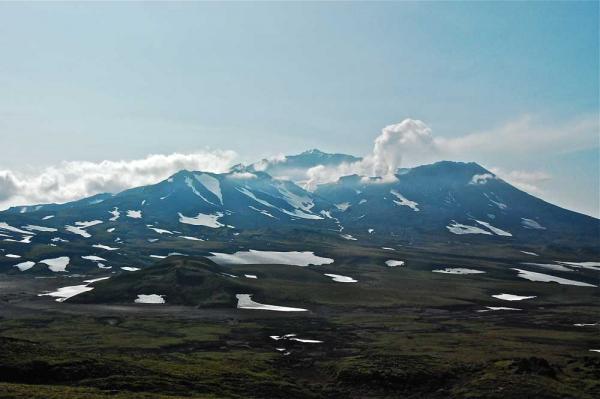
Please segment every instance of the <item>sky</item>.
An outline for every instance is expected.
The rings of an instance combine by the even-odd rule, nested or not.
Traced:
[[[444,158],[478,162],[512,183],[548,201],[589,215],[600,216],[599,69],[599,2],[533,2],[259,3],[0,3],[0,208],[30,201],[62,201],[108,189],[118,190],[129,184],[147,184],[182,166],[219,171],[236,162],[249,163],[264,157],[298,153],[310,148],[363,156],[374,152],[374,141],[385,129],[409,118],[424,122],[435,144],[432,153],[396,143],[404,167]]]

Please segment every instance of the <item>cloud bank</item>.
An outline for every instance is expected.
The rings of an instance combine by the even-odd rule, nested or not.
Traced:
[[[526,115],[497,128],[452,138],[436,137],[430,127],[420,120],[406,119],[399,123],[384,127],[374,141],[372,150],[359,161],[332,166],[319,165],[298,173],[303,176],[300,183],[309,190],[314,190],[320,184],[337,181],[340,177],[355,174],[366,177],[380,177],[371,181],[386,182],[395,180],[394,172],[401,167],[410,167],[442,160],[471,161],[480,162],[496,175],[523,190],[535,195],[543,194],[540,185],[552,177],[542,171],[523,171],[494,167],[494,165],[506,165],[506,160],[527,159],[532,153],[552,155],[585,149],[599,147],[599,124],[596,116],[584,116],[559,124],[548,125],[531,116]],[[61,203],[104,192],[115,193],[131,187],[155,183],[182,169],[222,172],[229,170],[237,156],[234,151],[207,151],[189,154],[151,155],[142,159],[126,161],[77,162],[67,162],[31,173],[0,170],[0,210],[15,205],[27,205],[52,202]],[[264,165],[255,163],[256,170],[264,169],[268,163],[284,162],[285,156],[279,155],[266,160]],[[479,176],[472,184],[484,183],[491,176]],[[249,175],[235,177],[252,178]]]
[[[57,166],[48,167],[35,173],[26,174],[18,173],[8,170],[0,170],[0,209],[4,209],[14,205],[25,205],[43,203],[61,203],[79,199],[92,195],[105,192],[117,193],[128,188],[155,183],[182,169],[221,172],[227,171],[237,156],[234,151],[207,151],[189,154],[150,155],[142,159],[126,161],[112,161],[92,162],[78,161],[64,162]]]

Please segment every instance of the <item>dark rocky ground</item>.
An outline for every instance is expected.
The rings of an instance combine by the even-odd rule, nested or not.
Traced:
[[[592,398],[600,396],[600,354],[589,349],[600,349],[600,326],[575,327],[574,323],[594,323],[598,321],[598,289],[531,282],[516,278],[510,261],[505,261],[501,252],[463,255],[441,251],[387,254],[346,249],[346,261],[335,265],[303,268],[283,265],[237,265],[234,272],[258,274],[260,279],[246,282],[259,302],[308,308],[310,312],[290,313],[235,309],[235,298],[223,301],[175,304],[155,305],[135,304],[112,292],[108,283],[63,303],[36,294],[79,283],[84,277],[37,278],[31,275],[0,274],[0,398],[343,398]],[[462,276],[431,273],[431,269],[440,265],[484,269],[487,274]],[[520,302],[499,301],[490,296],[500,293],[538,296],[534,299]],[[321,275],[329,272],[353,276],[359,283],[334,283]],[[289,334],[324,342],[314,343],[270,339],[271,335]],[[385,257],[407,260],[407,267],[387,268],[380,261]],[[194,261],[177,258],[164,261],[159,267],[167,268]],[[510,306],[523,310],[478,312],[487,306]],[[577,279],[593,283],[596,273],[578,272]],[[184,293],[192,289],[183,283],[177,287]]]

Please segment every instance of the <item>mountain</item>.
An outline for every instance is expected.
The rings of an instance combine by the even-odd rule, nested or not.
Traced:
[[[346,154],[330,153],[326,153],[316,149],[312,149],[296,155],[287,156],[277,159],[264,159],[249,166],[252,171],[263,171],[277,178],[283,178],[294,181],[303,181],[307,178],[306,171],[311,168],[319,165],[328,166],[335,166],[345,163],[359,162],[361,158]]]
[[[275,179],[263,172],[250,172],[242,168],[237,168],[228,173],[218,174],[203,172],[192,172],[183,170],[156,184],[129,189],[115,195],[103,194],[63,205],[41,205],[26,207],[13,207],[4,214],[19,217],[32,223],[40,220],[39,216],[52,216],[48,223],[55,225],[77,223],[73,220],[91,220],[131,222],[137,219],[144,225],[178,227],[183,230],[189,226],[200,226],[211,229],[221,228],[242,229],[288,225],[312,224],[325,218],[319,212],[330,208],[330,204],[308,192],[289,181]]]
[[[507,242],[541,242],[597,244],[600,231],[598,219],[560,208],[524,192],[511,185],[477,164],[442,161],[434,164],[399,170],[395,181],[389,182],[352,176],[343,177],[338,182],[319,186],[315,193],[335,204],[336,208],[332,214],[347,233],[363,233],[372,229],[373,234],[389,234],[406,241],[439,239],[443,240],[477,236],[487,240],[491,238],[503,239]]]
[[[70,203],[15,207],[0,213],[0,266],[13,273],[51,273],[67,269],[73,273],[123,267],[127,269],[143,267],[171,255],[206,256],[215,251],[230,252],[248,249],[271,249],[304,251],[309,243],[311,249],[329,251],[342,243],[352,244],[356,247],[387,247],[397,245],[462,245],[505,246],[524,249],[549,245],[598,255],[600,220],[558,207],[517,189],[475,163],[440,162],[399,171],[393,181],[348,175],[333,183],[319,186],[315,192],[309,192],[290,181],[278,179],[253,167],[238,166],[226,173],[218,174],[183,170],[156,184],[134,188],[115,194],[101,194]],[[291,158],[287,166],[326,159],[337,162],[345,156],[310,151]]]

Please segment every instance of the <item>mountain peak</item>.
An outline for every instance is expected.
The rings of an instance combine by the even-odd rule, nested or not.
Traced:
[[[326,155],[328,154],[316,148],[314,148],[305,151],[298,155]]]

